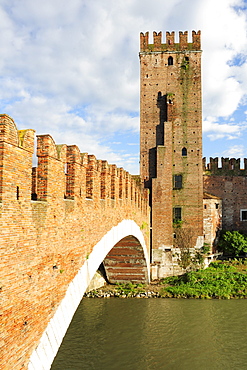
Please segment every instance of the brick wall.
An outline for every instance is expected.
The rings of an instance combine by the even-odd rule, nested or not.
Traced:
[[[204,233],[204,240],[205,244],[209,246],[211,252],[216,252],[219,235],[219,232],[222,228],[222,200],[217,197],[207,193],[204,193],[203,205],[204,207],[203,211]]]
[[[238,230],[242,231],[247,232],[247,220],[241,221],[240,212],[243,209],[247,210],[247,178],[244,176],[230,176],[208,175],[204,175],[203,179],[204,181],[204,187],[205,191],[218,197],[222,199],[222,228],[226,230]]]
[[[37,142],[38,167],[32,171],[32,163],[34,130],[18,131],[13,120],[8,115],[0,115],[0,211],[1,255],[0,263],[1,277],[0,283],[1,291],[1,340],[0,344],[4,369],[27,369],[28,359],[64,295],[69,284],[88,257],[94,245],[113,227],[124,219],[132,219],[140,226],[149,224],[149,208],[147,204],[147,191],[142,191],[133,177],[123,170],[86,154],[81,154],[77,146],[57,145],[50,135],[38,135]],[[149,245],[147,227],[142,229],[146,244]]]
[[[221,158],[221,164],[218,158],[210,158],[209,163],[206,163],[205,157],[203,160],[203,168],[204,172],[203,181],[204,191],[222,199],[222,228],[226,230],[238,230],[247,232],[247,220],[241,220],[241,216],[240,214],[241,210],[246,209],[247,211],[247,158],[243,159],[244,165],[242,169],[240,166],[240,159],[230,158]]]

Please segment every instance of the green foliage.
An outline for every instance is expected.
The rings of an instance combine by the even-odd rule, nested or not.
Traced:
[[[140,227],[141,231],[142,230],[148,227],[148,223],[144,221],[143,221],[141,226]]]
[[[192,261],[191,253],[190,253],[189,249],[181,249],[180,254],[177,255],[177,260],[180,267],[185,270],[191,265]]]
[[[208,243],[204,243],[203,247],[201,248],[201,252],[206,255],[207,254],[210,252],[210,247]]]
[[[189,62],[188,61],[184,59],[182,63],[181,64],[181,68],[185,69],[183,70],[188,70],[189,68]]]
[[[169,277],[162,280],[162,282],[165,286],[162,290],[162,296],[165,297],[188,298],[220,298],[224,299],[237,298],[247,298],[247,273],[245,264],[236,265],[231,262],[223,262],[212,262],[207,269],[189,272],[179,277]]]
[[[145,292],[145,289],[144,289],[142,284],[137,284],[129,282],[130,283],[122,283],[124,284],[119,283],[117,284],[116,289],[120,294],[121,295],[131,296],[135,295],[139,293]]]
[[[201,250],[197,250],[199,251],[196,251],[194,257],[192,259],[192,264],[195,266],[200,266],[202,269],[204,262],[204,254]]]
[[[173,228],[181,228],[183,223],[183,221],[181,220],[174,219],[173,224]]]
[[[238,231],[224,231],[226,232],[222,232],[220,238],[218,246],[221,251],[226,255],[238,256],[243,253],[247,253],[247,236],[243,234]]]

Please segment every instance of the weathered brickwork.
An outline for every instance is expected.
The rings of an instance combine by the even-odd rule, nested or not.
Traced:
[[[247,232],[247,220],[245,216],[244,210],[247,210],[247,159],[244,159],[244,168],[240,170],[240,159],[230,158],[222,158],[220,167],[218,163],[218,158],[210,158],[210,163],[206,165],[205,158],[203,162],[204,174],[203,178],[205,191],[222,199],[222,228],[226,230],[238,230]]]
[[[133,236],[129,236],[123,240],[119,241],[115,246],[108,254],[104,261],[104,266],[107,273],[108,281],[113,284],[129,280],[133,282],[141,282],[145,283],[147,281],[146,272],[147,271],[144,259],[143,258],[143,251],[138,240],[136,240]]]
[[[179,32],[179,42],[175,43],[175,32],[166,32],[166,41],[162,44],[162,33],[153,32],[153,43],[149,43],[149,33],[140,34],[140,121],[140,172],[143,186],[150,189],[150,197],[152,232],[152,276],[160,276],[167,275],[173,268],[172,250],[174,250],[174,239],[176,232],[174,221],[179,223],[179,227],[194,229],[194,246],[199,247],[206,243],[211,247],[212,252],[216,251],[220,229],[247,231],[247,159],[244,159],[244,169],[240,169],[240,159],[228,158],[222,158],[222,165],[218,166],[218,158],[210,158],[210,162],[207,166],[204,158],[201,166],[202,154],[202,120],[201,97],[201,53],[200,32],[192,31],[192,42],[188,42],[188,32]]]
[[[149,210],[147,199],[147,190],[142,190],[133,176],[121,169],[104,161],[97,160],[94,155],[81,154],[77,146],[57,145],[50,135],[38,135],[37,140],[38,167],[32,170],[32,160],[34,144],[34,130],[18,131],[13,120],[8,115],[0,115],[0,224],[1,256],[0,265],[1,277],[0,282],[1,296],[1,335],[0,350],[2,356],[0,367],[9,370],[27,368],[28,359],[66,292],[68,285],[89,256],[95,244],[114,226],[125,219],[133,219],[141,228],[148,246]],[[139,250],[135,261],[142,259]],[[125,268],[127,272],[129,260],[127,258]],[[139,266],[143,270],[143,260]],[[120,266],[124,267],[123,259]],[[143,281],[143,276],[139,275]]]
[[[220,230],[222,229],[222,200],[218,197],[211,195],[213,194],[204,193],[203,202],[203,211],[204,233],[204,240],[205,246],[211,247],[214,254],[217,250],[217,245],[219,237]]]
[[[188,43],[188,32],[179,32],[179,43],[175,43],[175,33],[166,32],[166,42],[162,44],[162,34],[153,33],[153,44],[149,44],[149,37],[148,33],[140,35],[140,63],[141,67],[140,88],[141,92],[140,105],[140,171],[142,182],[151,192],[150,203],[152,210],[152,247],[154,252],[153,257],[159,260],[158,253],[154,250],[163,249],[170,249],[173,245],[173,228],[174,212],[180,212],[183,227],[193,227],[194,233],[194,246],[203,236],[203,192],[202,167],[201,163],[202,157],[202,119],[201,96],[201,65],[200,32],[192,31],[192,43]],[[180,184],[176,183],[177,178],[181,179]]]

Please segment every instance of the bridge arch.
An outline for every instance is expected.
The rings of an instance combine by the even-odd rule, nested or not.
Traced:
[[[129,281],[135,283],[146,283],[148,280],[148,275],[147,264],[144,253],[143,247],[139,240],[133,235],[128,235],[122,239],[117,243],[114,246],[108,253],[104,259],[103,263],[106,275],[108,282],[115,284],[116,283],[123,283]]]
[[[33,352],[30,358],[28,366],[28,370],[48,370],[50,367],[76,310],[90,282],[103,261],[108,279],[112,282],[135,281],[149,282],[150,273],[149,258],[149,253],[147,249],[143,235],[138,225],[133,220],[124,220],[117,225],[113,227],[94,247],[90,255],[69,285],[66,294],[46,328],[37,347]]]

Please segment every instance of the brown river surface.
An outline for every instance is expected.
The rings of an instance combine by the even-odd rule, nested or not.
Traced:
[[[51,368],[53,370],[157,370],[161,369],[182,370],[247,369],[247,300],[218,300],[170,299],[104,298],[84,298],[78,308]]]

